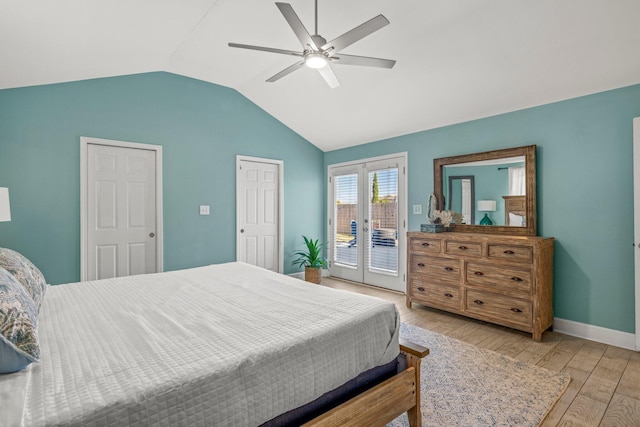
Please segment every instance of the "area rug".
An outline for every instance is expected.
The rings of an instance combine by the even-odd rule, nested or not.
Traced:
[[[568,386],[570,379],[568,375],[555,372],[527,363],[519,361],[492,351],[479,348],[455,339],[417,327],[402,323],[400,333],[403,338],[429,348],[430,354],[423,359],[421,371],[422,426],[538,426]],[[409,426],[406,414],[389,423],[387,427]]]

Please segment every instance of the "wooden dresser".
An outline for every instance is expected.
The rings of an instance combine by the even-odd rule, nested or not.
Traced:
[[[533,340],[540,341],[543,332],[553,325],[553,312],[552,295],[554,238],[450,232],[437,233],[409,232],[408,237],[408,273],[406,303],[410,309],[413,302],[532,333]]]

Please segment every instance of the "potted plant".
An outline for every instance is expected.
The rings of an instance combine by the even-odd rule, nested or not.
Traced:
[[[324,243],[319,243],[318,239],[314,240],[302,235],[307,249],[296,251],[292,254],[298,258],[293,260],[292,264],[300,267],[305,266],[305,280],[314,283],[319,284],[321,280],[321,268],[327,268],[327,262],[325,258],[322,254],[324,247]]]

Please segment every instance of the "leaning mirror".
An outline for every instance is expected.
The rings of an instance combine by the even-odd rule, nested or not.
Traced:
[[[536,145],[434,159],[434,187],[438,209],[452,210],[461,213],[464,219],[462,224],[456,224],[453,231],[504,234],[527,235],[537,235],[536,212]]]
[[[445,205],[445,209],[461,213],[463,217],[463,224],[475,224],[475,216],[474,175],[466,175],[461,176],[448,174],[445,181],[449,188],[444,190],[444,194],[448,194]]]

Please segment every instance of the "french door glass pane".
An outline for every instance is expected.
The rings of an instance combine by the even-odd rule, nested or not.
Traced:
[[[369,171],[368,176],[369,186],[369,213],[370,239],[369,254],[367,261],[367,270],[379,273],[398,274],[398,248],[397,244],[398,234],[398,168],[385,169]]]
[[[357,225],[358,203],[358,177],[357,173],[335,176],[334,183],[335,204],[334,209],[334,218],[335,224],[333,228],[334,232],[333,241],[335,245],[333,252],[334,256],[334,263],[340,264],[353,267],[357,267],[358,259],[358,229]]]

